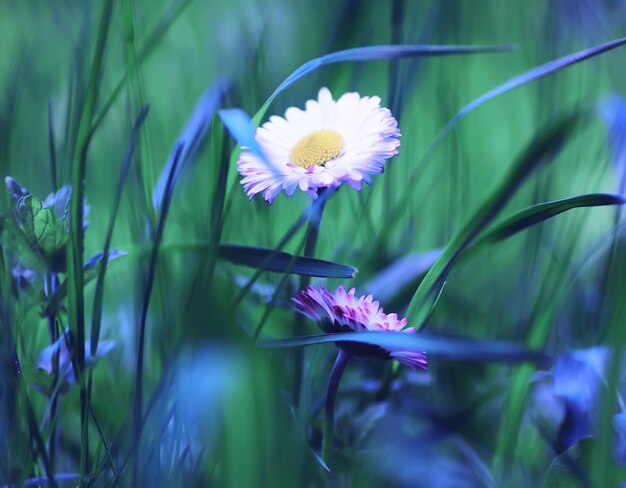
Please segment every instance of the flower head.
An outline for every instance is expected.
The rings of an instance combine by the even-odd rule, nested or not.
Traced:
[[[330,333],[345,332],[363,332],[367,331],[413,333],[417,332],[414,327],[406,328],[407,322],[406,318],[399,320],[397,314],[385,314],[378,301],[374,301],[372,295],[356,297],[354,288],[347,292],[341,285],[333,294],[322,286],[318,287],[310,286],[299,292],[293,299],[297,306],[297,311],[320,324],[325,331]],[[396,359],[414,368],[427,369],[427,359],[424,353],[414,351],[388,350],[374,345],[360,344],[355,343],[352,347],[354,353],[358,355],[371,355],[384,359]]]
[[[255,139],[267,158],[267,162],[244,147],[238,161],[238,170],[243,177],[242,183],[247,194],[251,198],[259,192],[270,205],[283,189],[290,197],[298,187],[312,198],[317,198],[319,188],[338,188],[343,182],[360,191],[363,182],[371,183],[371,175],[382,173],[387,159],[398,154],[400,132],[395,119],[387,108],[380,107],[380,97],[360,97],[358,93],[345,93],[336,102],[327,88],[319,90],[318,100],[308,100],[304,111],[294,107],[287,109],[285,117],[273,116],[256,131]]]

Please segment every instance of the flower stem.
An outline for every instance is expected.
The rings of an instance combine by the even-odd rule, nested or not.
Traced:
[[[318,198],[322,199],[321,204],[316,212],[311,216],[308,226],[304,251],[304,256],[315,257],[316,250],[320,227],[324,208],[327,199],[323,196],[326,189],[321,189],[318,194]],[[295,351],[294,364],[294,380],[292,400],[294,407],[298,407],[300,403],[302,377],[304,370],[304,351],[301,347]],[[296,312],[294,318],[294,331],[296,336],[304,335],[305,331],[305,317]],[[309,276],[301,276],[299,284],[299,290],[303,290],[309,286],[311,279]]]
[[[323,434],[322,455],[323,460],[328,464],[333,441],[335,409],[336,399],[340,382],[344,372],[352,356],[352,354],[343,348],[339,348],[339,352],[332,369],[328,384],[325,402],[325,417]]]

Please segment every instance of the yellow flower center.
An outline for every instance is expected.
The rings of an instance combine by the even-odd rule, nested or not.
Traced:
[[[331,130],[321,129],[305,136],[295,145],[290,154],[290,163],[304,168],[308,168],[314,165],[322,166],[327,162],[339,156],[343,148],[343,139],[340,134]]]

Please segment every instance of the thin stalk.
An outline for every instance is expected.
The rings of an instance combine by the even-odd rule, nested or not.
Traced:
[[[137,362],[136,369],[134,408],[133,412],[134,444],[133,448],[135,462],[133,472],[133,486],[140,486],[139,473],[139,463],[140,441],[143,424],[142,420],[143,402],[143,372],[145,341],[145,334],[148,310],[152,291],[155,279],[159,253],[159,248],[163,235],[170,204],[174,181],[174,176],[179,163],[183,148],[182,144],[177,147],[173,163],[168,178],[161,205],[161,212],[156,233],[153,240],[153,246],[150,259],[139,329]]]
[[[50,158],[51,181],[52,187],[52,191],[57,191],[57,162],[56,153],[55,138],[53,122],[53,109],[52,102],[49,102],[48,109],[48,138]]]
[[[304,256],[314,257],[315,255],[322,217],[326,201],[324,200],[321,205],[311,217],[308,225],[304,251]],[[298,348],[295,352],[294,359],[294,381],[292,399],[293,405],[297,408],[300,402],[302,379],[304,368],[304,356],[305,352],[302,348]],[[294,332],[296,336],[304,335],[306,330],[305,323],[305,317],[301,314],[296,312],[294,315]],[[303,290],[309,286],[311,279],[309,276],[301,276],[299,284],[299,290]],[[318,198],[323,198],[323,193],[328,190],[320,190]]]
[[[83,226],[84,184],[86,176],[87,155],[92,134],[89,130],[97,101],[99,88],[113,7],[113,0],[107,0],[102,6],[97,37],[90,70],[89,81],[85,97],[82,101],[76,140],[76,146],[73,152],[71,169],[72,195],[70,203],[70,239],[68,247],[68,308],[70,325],[76,335],[74,356],[78,367],[75,371],[76,379],[80,389],[80,413],[81,433],[80,456],[80,487],[86,486],[86,474],[89,468],[88,425],[88,402],[86,385],[83,373],[85,368],[85,343],[83,249],[84,243]]]
[[[48,453],[51,465],[54,467],[54,463],[56,442],[56,423],[54,420],[56,414],[58,402],[58,395],[55,387],[49,397],[50,407],[50,420],[51,430],[48,441]],[[59,337],[57,332],[56,313],[51,308],[47,312],[47,316],[51,345],[55,344]],[[53,385],[57,385],[61,380],[59,373],[60,349],[53,353],[51,360],[51,368],[53,379]],[[46,276],[46,296],[48,297],[55,292],[58,281],[56,274],[50,274]]]
[[[345,349],[340,347],[339,352],[332,369],[327,389],[325,403],[325,415],[323,435],[322,454],[323,460],[328,464],[333,442],[333,437],[336,399],[341,379],[346,368],[353,355]]]

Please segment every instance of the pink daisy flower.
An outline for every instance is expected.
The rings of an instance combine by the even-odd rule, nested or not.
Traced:
[[[310,319],[319,323],[321,328],[328,333],[349,332],[398,332],[411,334],[417,332],[414,327],[406,328],[407,322],[406,318],[399,320],[397,314],[385,314],[378,301],[373,301],[372,295],[356,297],[354,288],[348,292],[340,285],[333,294],[322,286],[318,287],[310,286],[299,292],[293,299],[297,306],[296,310]],[[368,356],[373,356],[383,359],[395,359],[414,368],[426,370],[428,363],[424,352],[393,350],[388,350],[377,346],[359,343],[353,343],[350,351],[357,355]]]
[[[319,90],[318,100],[307,100],[304,111],[291,106],[285,113],[285,118],[273,116],[256,131],[255,139],[267,158],[267,162],[244,146],[238,161],[238,171],[244,177],[241,183],[250,198],[259,193],[271,204],[279,193],[284,190],[291,197],[298,187],[316,200],[320,188],[337,188],[344,182],[357,190],[361,189],[363,181],[371,185],[371,175],[382,173],[387,159],[398,154],[400,133],[397,122],[388,109],[381,107],[379,97],[360,97],[358,93],[345,93],[336,102],[327,88]]]

